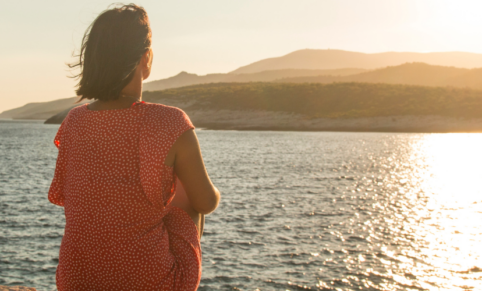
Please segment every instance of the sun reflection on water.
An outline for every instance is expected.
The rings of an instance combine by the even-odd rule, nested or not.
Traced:
[[[404,257],[420,257],[425,264],[412,264],[412,274],[416,275],[423,289],[437,289],[441,287],[450,289],[454,288],[482,290],[482,192],[481,188],[482,144],[482,134],[433,134],[414,141],[412,155],[410,159],[414,170],[409,177],[412,193],[417,193],[418,197],[412,196],[413,199],[420,199],[424,207],[416,208],[419,220],[414,226],[412,221],[413,233],[413,250],[405,252]]]

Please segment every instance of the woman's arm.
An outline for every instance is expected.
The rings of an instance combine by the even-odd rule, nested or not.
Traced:
[[[214,211],[218,206],[220,198],[220,192],[213,184],[210,179],[207,172],[203,161],[199,144],[197,137],[193,129],[183,133],[176,141],[167,155],[165,165],[173,165],[176,174],[184,187],[186,193],[193,208],[198,212],[202,214],[208,214]]]
[[[176,193],[171,203],[172,206],[180,208],[184,210],[190,216],[197,228],[200,239],[202,235],[204,227],[204,215],[195,210],[192,206],[187,195],[183,186],[179,179],[177,177],[176,186]]]

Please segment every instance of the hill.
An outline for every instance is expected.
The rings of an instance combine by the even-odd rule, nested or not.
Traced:
[[[356,83],[310,84],[276,83],[218,83],[192,86],[153,92],[145,92],[144,101],[180,107],[187,112],[197,127],[220,129],[258,129],[281,130],[339,130],[440,132],[463,131],[482,131],[482,91],[463,89],[399,85]],[[53,123],[61,122],[65,115],[59,115],[49,121]]]
[[[417,86],[378,84],[348,83],[321,84],[255,83],[241,84],[231,83],[220,83],[185,87],[154,92],[146,92],[143,99],[147,102],[158,103],[169,100],[177,103],[188,110],[260,110],[301,114],[308,118],[350,118],[388,116],[409,116],[432,115],[463,118],[482,118],[482,91],[439,87],[436,88]]]
[[[479,69],[473,69],[465,73],[455,77],[450,80],[450,84],[449,85],[457,87],[464,87],[478,89],[482,89],[482,68],[477,68]]]
[[[440,87],[446,86],[482,89],[482,69],[466,69],[450,67],[436,66],[420,63],[411,63],[398,66],[380,69],[347,76],[342,76],[344,74],[356,71],[356,69],[346,69],[326,71],[312,70],[289,70],[267,71],[259,73],[234,75],[232,76],[224,74],[201,76],[185,73],[179,75],[159,82],[148,88],[164,88],[170,86],[182,86],[183,80],[187,83],[197,82],[201,80],[207,81],[209,77],[211,81],[221,75],[223,79],[240,81],[230,85],[233,89],[235,84],[242,84],[241,81],[250,82],[254,80],[265,78],[269,80],[287,75],[292,76],[298,74],[303,75],[329,72],[334,75],[309,76],[278,79],[272,82],[281,83],[372,83],[397,84],[414,85]],[[75,97],[48,102],[40,103],[31,103],[19,108],[10,110],[0,114],[0,118],[33,119],[46,119],[55,114],[62,111],[66,112],[77,104],[73,103],[77,100]],[[144,92],[144,99],[151,94],[147,92]],[[340,76],[334,76],[337,72]]]
[[[184,72],[170,78],[144,83],[144,91],[156,91],[194,85],[214,83],[276,82],[287,83],[348,83],[352,82],[369,83],[402,84],[428,86],[449,86],[478,89],[482,89],[482,69],[467,69],[474,67],[482,67],[482,54],[456,52],[438,53],[396,53],[392,52],[376,54],[368,54],[335,50],[299,50],[282,57],[263,60],[244,67],[227,74],[212,74],[201,76]],[[73,97],[41,103],[30,103],[22,107],[13,109],[0,113],[0,118],[27,119],[45,119],[61,111],[67,112],[71,108],[76,105],[77,98]],[[423,61],[430,64],[413,63],[409,64],[403,63]],[[459,66],[460,68],[446,66]]]
[[[184,72],[169,78],[145,83],[143,87],[144,91],[155,91],[192,85],[208,83],[229,82],[248,82],[271,81],[282,78],[301,76],[314,76],[323,75],[343,76],[366,71],[362,69],[348,69],[326,70],[282,70],[259,72],[261,73],[235,75],[225,74],[212,74],[201,76]],[[78,104],[74,103],[79,99],[76,97],[61,99],[47,102],[33,103],[29,103],[21,107],[5,111],[0,114],[0,118],[9,119],[47,119],[61,111],[67,111]],[[91,101],[83,101],[82,104]]]
[[[286,78],[275,81],[277,82],[300,83],[321,83],[344,82],[378,83],[415,85],[428,86],[442,86],[469,87],[473,89],[482,89],[482,73],[482,69],[466,69],[451,67],[435,66],[422,63],[408,63],[398,66],[385,68],[362,73],[348,76],[318,76],[308,77]]]
[[[79,104],[74,103],[79,99],[76,97],[70,97],[72,98],[67,98],[50,101],[47,102],[29,103],[21,107],[5,111],[0,114],[0,118],[5,119],[40,119],[38,120],[46,119],[59,112],[60,111],[72,108]],[[87,101],[84,101],[80,103],[81,105]]]
[[[346,69],[324,70],[314,70],[292,69],[266,71],[250,74],[210,74],[202,76],[185,72],[182,72],[175,76],[169,78],[148,82],[143,85],[143,91],[155,91],[186,86],[209,83],[228,82],[268,82],[283,78],[306,76],[318,76],[322,75],[343,76],[356,74],[367,71],[363,69],[345,68]]]
[[[164,79],[143,83],[143,91],[154,91],[167,89],[181,87],[206,83],[214,83],[221,82],[225,78],[225,74],[209,74],[204,76],[200,76],[196,74],[187,73],[183,71],[177,75]]]
[[[451,66],[463,68],[473,68],[482,67],[482,54],[459,52],[412,53],[410,52],[390,52],[369,54],[339,50],[322,50],[306,49],[293,52],[284,56],[265,59],[239,68],[231,72],[231,74],[249,74],[269,70],[292,69],[301,69],[324,70],[343,68],[352,68],[373,69],[391,66],[395,66],[410,62],[421,62],[433,65],[446,66]]]

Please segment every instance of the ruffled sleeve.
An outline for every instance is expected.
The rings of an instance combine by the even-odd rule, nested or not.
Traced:
[[[48,193],[48,199],[50,202],[59,206],[64,206],[64,201],[63,186],[65,167],[65,147],[63,142],[65,129],[67,127],[68,119],[68,115],[64,120],[60,126],[54,139],[54,144],[58,149],[58,154],[57,159],[56,166],[53,179]]]
[[[164,164],[167,154],[177,139],[186,131],[194,128],[193,124],[185,112],[178,108],[154,104],[151,104],[149,109],[144,116],[144,121],[141,127],[139,139],[140,175],[141,183],[148,199],[158,210],[163,211],[175,192],[175,175],[172,167],[169,167]]]

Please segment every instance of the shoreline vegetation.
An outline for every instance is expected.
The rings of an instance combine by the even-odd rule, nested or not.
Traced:
[[[441,87],[430,87],[406,85],[355,83],[334,83],[330,84],[308,83],[216,83],[190,86],[153,92],[149,91],[143,93],[143,101],[163,104],[181,108],[188,114],[196,127],[210,129],[249,130],[323,131],[426,132],[482,132],[482,91],[469,89]],[[48,119],[46,123],[60,123],[69,111],[64,111]]]

